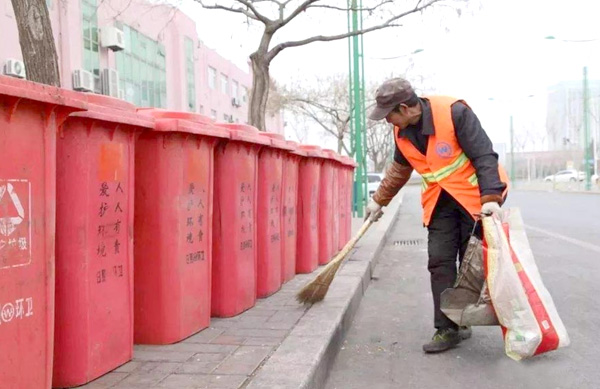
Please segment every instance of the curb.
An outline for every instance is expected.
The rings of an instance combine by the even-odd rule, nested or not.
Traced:
[[[286,338],[271,356],[257,371],[246,388],[251,389],[318,389],[324,386],[331,368],[364,294],[369,285],[374,268],[398,218],[403,196],[402,191],[387,208],[387,211],[377,223],[372,226],[362,239],[358,242],[350,256],[339,271],[331,285],[326,298],[323,302],[311,306]]]

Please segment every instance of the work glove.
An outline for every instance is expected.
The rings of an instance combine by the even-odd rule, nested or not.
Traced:
[[[368,204],[365,211],[365,220],[369,219],[374,222],[378,221],[379,219],[383,214],[382,210],[382,206],[377,203],[376,201],[372,200],[368,203]]]
[[[502,211],[498,202],[487,202],[482,205],[481,212],[481,214],[485,216],[490,216],[494,214],[498,214]]]

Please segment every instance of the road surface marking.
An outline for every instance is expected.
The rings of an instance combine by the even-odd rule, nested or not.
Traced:
[[[566,236],[540,228],[527,225],[526,228],[546,235],[559,239],[586,249],[600,253],[600,246],[599,246]]]

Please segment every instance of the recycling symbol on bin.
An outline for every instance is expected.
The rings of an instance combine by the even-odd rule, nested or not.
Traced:
[[[7,216],[0,217],[0,234],[7,236],[11,235],[23,221],[25,212],[20,200],[14,189],[13,185],[9,183],[5,185],[0,185],[0,212],[4,213]],[[4,197],[7,193],[9,195],[5,201]]]

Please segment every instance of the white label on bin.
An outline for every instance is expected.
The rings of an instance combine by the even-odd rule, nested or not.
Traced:
[[[12,179],[0,180],[0,269],[18,267],[28,265],[31,263],[31,192],[31,183],[25,179]]]
[[[0,324],[8,323],[14,320],[16,321],[33,316],[33,298],[29,297],[27,298],[21,298],[17,299],[13,302],[0,302]]]

